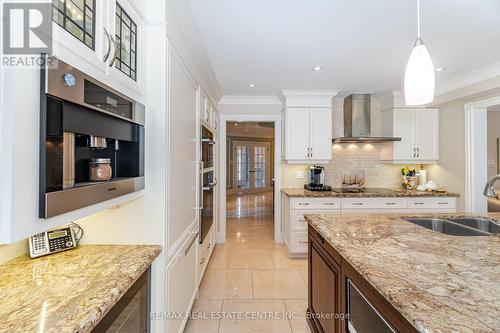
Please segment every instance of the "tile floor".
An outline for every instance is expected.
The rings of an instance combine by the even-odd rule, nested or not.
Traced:
[[[234,332],[243,333],[248,332],[271,333],[299,333],[310,332],[305,319],[305,313],[307,305],[307,259],[290,259],[287,255],[285,247],[274,242],[273,227],[272,192],[266,193],[235,195],[228,196],[227,205],[227,242],[223,245],[217,245],[215,249],[200,287],[198,298],[195,303],[193,311],[198,317],[189,320],[184,332],[191,333],[219,333]]]

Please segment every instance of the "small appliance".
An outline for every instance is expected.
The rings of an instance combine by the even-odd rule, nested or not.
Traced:
[[[309,177],[310,181],[309,184],[304,185],[304,188],[311,191],[331,191],[331,186],[325,185],[324,182],[325,176],[324,167],[320,166],[310,166],[309,169]]]
[[[215,187],[217,184],[214,174],[214,146],[215,148],[214,134],[209,129],[202,125],[201,128],[201,150],[200,181],[200,199],[199,197],[200,205],[200,235],[199,242],[202,243],[214,222],[214,195]]]

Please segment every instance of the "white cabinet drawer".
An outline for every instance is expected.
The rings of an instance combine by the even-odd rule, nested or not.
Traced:
[[[408,198],[408,209],[443,209],[445,210],[450,209],[456,209],[456,198],[452,197],[434,197],[430,198]]]
[[[312,209],[333,210],[340,210],[341,206],[341,200],[338,198],[292,198],[292,209]]]
[[[397,198],[387,197],[385,198],[342,198],[342,206],[343,210],[369,210],[400,209],[406,209],[406,198]]]
[[[292,234],[290,248],[290,252],[297,253],[307,253],[308,249],[308,236],[307,232],[293,232]]]
[[[291,221],[291,225],[292,231],[307,231],[307,224],[308,224],[304,217],[304,215],[311,214],[330,214],[335,213],[334,211],[330,210],[293,210],[292,212]]]

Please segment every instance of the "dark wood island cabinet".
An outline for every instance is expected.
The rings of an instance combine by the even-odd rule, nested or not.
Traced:
[[[308,272],[309,280],[307,320],[312,332],[321,333],[417,333],[416,329],[345,260],[315,229],[308,226]]]

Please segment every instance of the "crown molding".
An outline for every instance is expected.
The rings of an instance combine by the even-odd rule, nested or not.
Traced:
[[[313,90],[293,89],[283,89],[285,90],[281,90],[281,94],[286,98],[295,97],[302,98],[306,97],[307,98],[313,98],[317,97],[318,98],[325,97],[332,98],[336,96],[339,92],[339,90]]]
[[[281,103],[277,96],[269,95],[256,95],[252,96],[240,95],[224,95],[219,102],[220,105],[281,105]]]
[[[476,70],[471,71],[439,84],[436,90],[436,96],[443,95],[478,83],[484,81],[500,76],[500,61],[487,65]]]

